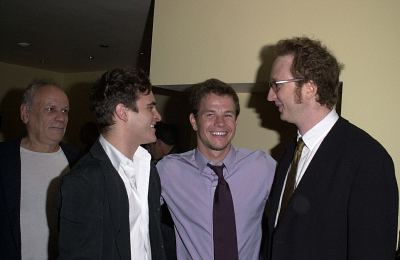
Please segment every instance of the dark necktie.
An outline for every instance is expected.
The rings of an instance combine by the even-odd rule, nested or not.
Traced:
[[[213,226],[214,248],[214,260],[238,260],[238,253],[236,233],[236,228],[234,210],[233,202],[229,186],[223,176],[223,171],[224,165],[219,166],[207,165],[215,172],[218,177],[218,183],[214,194],[213,217]]]
[[[291,165],[290,169],[287,175],[286,183],[284,191],[282,198],[280,211],[279,215],[279,219],[281,218],[285,211],[288,205],[295,188],[296,177],[297,173],[298,163],[299,162],[304,144],[302,138],[300,138],[297,143],[293,159]]]

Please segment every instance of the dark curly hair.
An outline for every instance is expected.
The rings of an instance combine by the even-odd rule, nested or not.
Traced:
[[[143,71],[132,68],[117,68],[109,71],[105,72],[92,88],[90,94],[90,110],[94,113],[99,128],[101,132],[107,131],[110,126],[114,124],[113,114],[116,107],[120,103],[137,112],[136,100],[137,100],[140,93],[146,95],[151,92],[152,88],[150,81],[146,74]]]
[[[197,116],[201,100],[207,95],[212,93],[221,96],[229,96],[233,99],[235,106],[236,118],[240,112],[240,108],[238,96],[234,89],[229,85],[217,79],[209,79],[203,82],[195,84],[190,88],[190,96],[189,100],[191,111],[196,118]]]
[[[339,76],[343,65],[339,64],[337,60],[326,47],[320,41],[311,39],[306,37],[295,37],[295,38],[280,40],[276,46],[276,56],[293,55],[294,59],[291,69],[294,78],[300,78],[304,79],[303,83],[311,80],[318,86],[317,93],[318,97],[317,100],[321,105],[325,105],[329,108],[331,108],[336,104],[338,97]],[[299,87],[303,82],[298,82]]]

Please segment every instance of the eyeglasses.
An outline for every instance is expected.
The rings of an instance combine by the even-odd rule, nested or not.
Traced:
[[[276,94],[279,91],[280,87],[284,84],[292,82],[297,82],[304,81],[304,79],[296,78],[298,79],[294,78],[296,79],[281,80],[275,81],[269,81],[268,84],[269,88],[271,88]]]

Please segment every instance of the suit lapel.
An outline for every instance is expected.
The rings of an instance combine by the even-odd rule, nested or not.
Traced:
[[[280,197],[283,189],[283,186],[287,172],[289,168],[293,156],[296,143],[296,139],[295,137],[287,148],[281,160],[277,166],[275,177],[269,200],[270,200],[270,207],[271,211],[269,219],[268,217],[269,229],[270,231],[274,230],[275,222],[279,204]]]
[[[129,215],[129,205],[126,190],[123,182],[118,173],[113,166],[98,140],[93,146],[90,151],[92,153],[93,157],[100,161],[102,168],[102,173],[104,177],[104,196],[105,206],[104,210],[107,211],[111,219],[112,230],[116,239],[116,245],[121,259],[130,259],[130,238]]]
[[[340,148],[341,150],[339,139],[343,136],[342,132],[346,125],[346,120],[339,118],[339,119],[332,128],[322,142],[306,170],[293,195],[286,210],[284,218],[294,213],[292,202],[296,201],[301,210],[306,210],[307,205],[303,205],[306,201],[302,198],[309,198],[314,196],[317,187],[319,187],[319,181],[326,179],[330,171],[334,169],[335,167],[337,155],[340,154]],[[277,171],[276,190],[274,194],[273,217],[270,221],[270,228],[274,229],[274,223],[284,182],[291,160],[294,149],[294,144],[291,144],[282,162],[282,166]]]
[[[341,153],[341,144],[339,139],[343,136],[342,131],[345,128],[346,120],[339,118],[339,119],[332,128],[322,142],[306,170],[296,190],[300,193],[307,193],[312,192],[315,188],[319,186],[318,182],[322,179],[326,179],[329,172],[335,168],[337,156]]]

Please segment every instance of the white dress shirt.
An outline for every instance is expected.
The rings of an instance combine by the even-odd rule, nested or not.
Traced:
[[[335,109],[332,109],[324,118],[302,136],[298,133],[297,139],[302,138],[305,144],[298,164],[296,176],[295,189],[298,186],[301,180],[304,175],[307,168],[322,142],[331,129],[339,118],[339,117]],[[277,213],[275,221],[275,226],[277,224],[281,206],[281,202],[284,190],[282,187],[281,196]],[[285,187],[286,183],[286,178],[285,182],[283,187]],[[288,171],[289,173],[290,168],[289,166]]]
[[[150,172],[150,164],[151,156],[147,151],[147,150],[139,146],[132,159],[128,158],[119,151],[101,135],[99,139],[102,146],[124,183],[127,193],[129,204],[130,239],[131,251],[131,260],[151,260],[151,252],[149,232],[148,196],[148,192]]]

